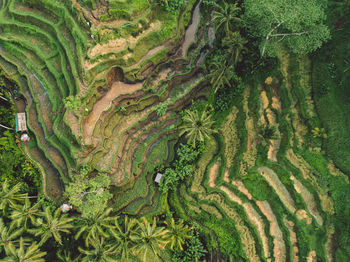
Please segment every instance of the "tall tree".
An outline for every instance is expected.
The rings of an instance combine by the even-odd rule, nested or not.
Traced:
[[[187,110],[183,118],[183,123],[180,127],[180,136],[186,133],[186,138],[188,139],[188,143],[194,146],[198,140],[200,142],[205,140],[205,138],[209,138],[210,134],[214,133],[215,132],[212,128],[212,126],[214,122],[211,118],[211,115],[208,114],[206,110],[201,113],[198,111],[193,111]]]
[[[10,228],[6,226],[2,219],[0,217],[0,254],[4,249],[7,254],[9,251],[10,244],[15,245],[19,242],[19,237],[23,234],[24,230],[24,228],[18,228],[10,227]]]
[[[106,174],[98,174],[93,177],[89,177],[85,174],[80,173],[75,176],[73,181],[66,187],[65,194],[68,198],[70,203],[78,208],[82,212],[82,216],[87,217],[94,217],[98,211],[107,207],[107,201],[113,196],[109,191],[110,181],[111,183],[110,177]]]
[[[293,1],[285,0],[244,0],[245,13],[243,20],[251,32],[254,36],[260,38],[261,42],[260,47],[262,56],[266,54],[270,56],[276,56],[281,44],[285,46],[295,53],[308,53],[314,51],[330,38],[330,32],[327,26],[323,23],[326,18],[324,10],[327,4],[327,0],[297,0]]]
[[[135,232],[135,234],[131,236],[132,240],[136,243],[134,249],[136,253],[142,255],[143,261],[147,261],[148,255],[153,255],[159,258],[160,250],[164,248],[167,243],[166,237],[167,231],[162,227],[158,227],[156,223],[156,218],[154,217],[152,225],[145,217],[142,217],[141,222],[138,222],[139,227]]]
[[[44,262],[46,261],[42,258],[46,255],[46,252],[42,252],[37,244],[38,243],[32,243],[32,245],[27,248],[25,244],[24,238],[20,238],[19,243],[19,248],[16,248],[16,246],[12,244],[10,244],[8,250],[7,257],[0,259],[1,262]]]
[[[237,75],[236,75],[233,61],[231,61],[229,57],[224,56],[220,55],[216,55],[209,63],[209,72],[207,76],[214,92],[215,93],[220,89],[226,87],[232,87],[232,86],[238,79]]]
[[[35,219],[39,216],[43,216],[39,209],[41,204],[40,202],[36,202],[33,206],[31,203],[29,199],[25,197],[25,201],[23,205],[17,205],[12,212],[10,216],[11,220],[12,218],[11,226],[14,226],[19,227],[23,226],[24,230],[28,228],[28,220],[29,222],[30,220],[33,225],[35,223]]]
[[[61,214],[59,207],[52,215],[49,207],[46,207],[45,212],[42,212],[43,218],[38,218],[34,221],[34,225],[36,228],[26,230],[30,233],[36,236],[40,236],[41,238],[39,245],[40,246],[45,243],[48,239],[52,237],[60,244],[62,244],[62,240],[61,233],[70,233],[70,229],[74,226],[70,223],[75,219],[71,218],[67,218],[67,214]]]
[[[121,258],[124,259],[128,259],[130,252],[133,248],[135,243],[133,242],[132,237],[133,234],[137,227],[137,223],[135,219],[129,219],[128,216],[124,216],[124,220],[120,223],[118,219],[117,218],[114,220],[114,224],[112,229],[110,229],[111,234],[113,241],[114,241],[119,244],[118,245],[116,251],[121,254]]]
[[[225,32],[227,34],[234,31],[238,29],[242,21],[241,20],[238,16],[240,9],[237,5],[235,2],[235,4],[231,4],[224,2],[224,5],[222,6],[218,4],[215,4],[215,8],[213,12],[213,21],[215,25],[216,30],[219,31]]]
[[[242,60],[243,53],[247,50],[245,46],[247,42],[247,40],[243,38],[239,32],[232,32],[234,33],[230,33],[222,39],[222,46],[227,50],[228,56],[228,63],[235,65]]]
[[[105,242],[105,240],[102,236],[98,238],[93,240],[90,240],[90,244],[92,247],[92,249],[84,249],[80,247],[78,248],[81,254],[86,255],[80,260],[83,262],[113,262],[118,261],[116,258],[116,245],[115,245]]]
[[[18,204],[23,202],[27,194],[25,194],[19,193],[22,185],[22,183],[18,183],[14,186],[12,188],[6,179],[5,181],[1,183],[0,196],[0,208],[4,213],[8,207],[14,207]]]
[[[108,229],[112,228],[113,226],[111,224],[114,219],[115,221],[115,217],[109,216],[113,208],[109,208],[105,210],[102,209],[98,212],[92,217],[80,217],[78,220],[78,225],[79,231],[78,231],[75,236],[75,240],[82,236],[84,237],[87,248],[93,239],[97,239],[99,235],[105,238],[106,238],[110,237]]]
[[[190,238],[192,236],[188,233],[191,229],[188,225],[184,225],[184,221],[180,220],[176,223],[174,219],[175,218],[171,218],[169,222],[168,221],[164,222],[166,223],[168,232],[167,233],[167,238],[169,242],[171,250],[175,249],[173,248],[175,247],[181,249],[179,250],[183,250],[183,246],[185,242],[185,240]]]

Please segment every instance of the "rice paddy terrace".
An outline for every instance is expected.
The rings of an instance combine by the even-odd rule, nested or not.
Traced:
[[[310,131],[322,123],[311,94],[311,62],[307,56],[293,57],[281,51],[279,71],[259,83],[246,84],[242,94],[229,112],[193,168],[193,178],[189,179],[167,198],[159,192],[153,181],[156,169],[173,161],[178,137],[178,127],[181,122],[180,112],[191,104],[192,100],[207,100],[209,95],[202,62],[211,40],[210,27],[200,19],[200,3],[190,0],[181,14],[169,16],[165,10],[148,10],[148,1],[93,1],[94,7],[85,5],[83,1],[17,0],[0,0],[0,66],[10,78],[16,81],[25,102],[29,128],[33,138],[25,148],[27,154],[40,168],[43,174],[43,192],[53,199],[60,199],[66,183],[79,166],[88,163],[95,169],[109,174],[113,184],[113,204],[115,210],[134,215],[161,214],[165,201],[181,217],[198,222],[211,237],[211,245],[218,250],[225,249],[225,233],[237,239],[234,244],[236,253],[231,257],[245,261],[334,261],[335,228],[333,216],[336,210],[331,191],[336,183],[349,184],[348,177],[334,163],[321,152],[322,141],[314,142]],[[258,134],[259,127],[273,125],[277,127],[277,136],[265,142]],[[157,114],[156,108],[164,103],[168,107],[164,115]],[[69,107],[67,100],[77,106]]]

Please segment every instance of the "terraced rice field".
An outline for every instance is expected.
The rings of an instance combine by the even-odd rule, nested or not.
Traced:
[[[180,112],[189,106],[192,100],[208,100],[209,94],[203,67],[196,66],[203,42],[209,39],[208,30],[200,19],[199,3],[189,1],[183,15],[192,16],[191,20],[179,19],[175,27],[164,33],[165,19],[152,17],[150,13],[135,12],[130,20],[120,19],[101,20],[96,18],[98,14],[74,0],[69,4],[56,1],[24,0],[0,0],[0,66],[10,78],[16,81],[25,100],[28,123],[33,140],[25,149],[26,155],[39,166],[43,176],[45,195],[59,201],[65,185],[82,164],[89,163],[96,171],[108,173],[112,180],[114,196],[112,202],[115,211],[135,215],[161,214],[166,208],[163,203],[169,201],[170,209],[185,219],[197,221],[212,238],[212,245],[217,251],[218,260],[226,244],[233,244],[232,261],[334,261],[334,227],[333,222],[334,204],[329,194],[329,184],[321,182],[324,176],[336,176],[348,185],[348,178],[331,161],[311,145],[311,130],[320,122],[310,92],[310,62],[306,56],[291,57],[284,53],[279,54],[279,72],[272,76],[272,81],[246,84],[242,94],[227,114],[217,133],[212,136],[193,168],[193,176],[168,197],[159,192],[153,181],[155,172],[172,161],[178,139],[178,127],[181,122]],[[276,137],[264,142],[258,133],[259,127],[276,126]],[[66,109],[63,100],[70,96],[76,97],[82,103],[74,110]],[[154,108],[161,103],[167,103],[166,113],[160,117]],[[327,164],[326,168],[318,169],[310,156],[314,156]],[[132,24],[140,28],[139,34],[134,36],[126,30]],[[213,220],[230,223],[224,230],[213,224]],[[299,68],[299,75],[291,75],[289,68],[292,63]],[[121,31],[119,38],[108,40],[108,35]],[[225,238],[236,239],[236,243],[225,243]],[[147,26],[138,23],[142,18]],[[97,43],[96,38],[106,39]]]

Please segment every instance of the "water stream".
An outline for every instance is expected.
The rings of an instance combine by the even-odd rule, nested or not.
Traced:
[[[184,42],[182,46],[182,57],[185,57],[188,49],[191,43],[195,41],[196,33],[200,20],[200,7],[201,1],[199,1],[194,9],[192,17],[192,21],[185,33],[185,38]]]

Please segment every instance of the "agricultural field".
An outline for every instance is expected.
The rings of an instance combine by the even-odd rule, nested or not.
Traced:
[[[0,261],[183,261],[350,262],[350,21],[350,1],[324,0],[219,0],[0,0]],[[15,114],[25,112],[30,141],[24,141],[23,132],[16,132]],[[162,176],[159,183],[155,181],[157,174]]]

